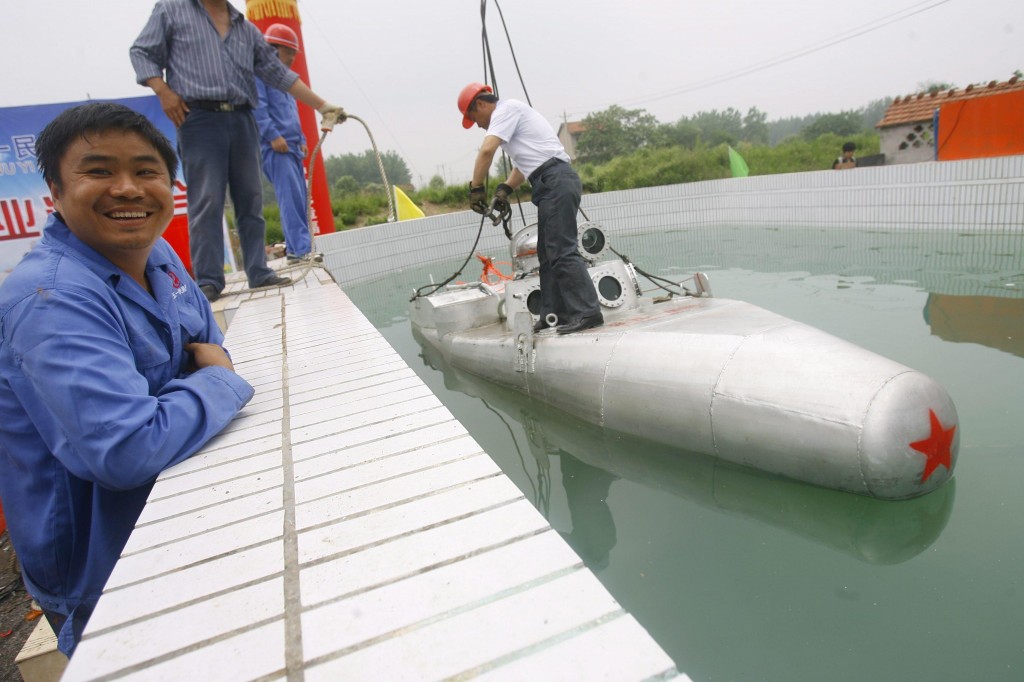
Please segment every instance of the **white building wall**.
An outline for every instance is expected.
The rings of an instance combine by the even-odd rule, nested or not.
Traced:
[[[887,165],[933,161],[935,157],[935,141],[934,126],[932,122],[903,125],[880,129],[880,150],[885,156]]]

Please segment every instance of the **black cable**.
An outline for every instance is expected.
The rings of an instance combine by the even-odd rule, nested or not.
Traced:
[[[967,107],[970,100],[964,100],[962,106],[957,109],[957,116],[953,123],[953,127],[941,142],[939,140],[939,134],[942,129],[942,122],[941,117],[935,117],[937,124],[933,130],[935,143],[935,159],[938,160],[938,157],[942,150],[950,140],[958,127],[960,121],[965,108]]]
[[[490,85],[495,96],[498,97],[498,87],[494,69],[494,65],[489,42],[489,37],[486,26],[486,4],[487,0],[481,0],[481,12],[482,36],[484,63],[484,83]]]
[[[625,255],[620,253],[613,248],[609,246],[610,250],[628,265],[632,266],[636,272],[649,280],[656,286],[661,289],[666,291],[671,295],[687,295],[694,296],[695,294],[681,284],[660,276],[654,275],[643,270],[637,266]],[[661,281],[683,290],[682,292],[676,291],[665,286],[658,282]]]
[[[484,48],[484,61],[485,83],[490,85],[495,96],[500,98],[486,24],[486,0],[481,0],[482,41]],[[530,99],[525,87],[501,8],[495,0],[501,19],[520,81],[528,103],[530,103]],[[526,221],[521,199],[517,189],[515,195],[520,212],[522,223],[526,227]],[[502,169],[511,168],[511,163],[503,148],[500,156]],[[507,219],[503,225],[506,236],[511,240],[512,234]],[[485,188],[488,180],[485,178]]]
[[[413,297],[408,301],[412,302],[417,298],[431,295],[452,281],[460,275],[476,251],[477,246],[481,237],[484,225],[487,215],[481,217],[480,227],[472,248],[464,261],[457,271],[441,283],[424,285],[415,290]],[[433,287],[428,293],[420,293],[425,289]]]
[[[500,5],[497,0],[495,0],[495,4],[498,10],[499,14],[509,47],[512,58],[526,99],[528,104],[532,107],[532,103],[528,94],[518,63],[505,20]]]
[[[680,284],[667,279],[645,272],[634,264],[625,256],[612,249],[611,250],[625,262],[633,267],[637,273],[647,278],[657,287],[666,291],[671,295],[695,295]],[[497,96],[497,87],[493,62],[490,51],[489,42],[486,26],[486,0],[481,0],[481,12],[483,40],[486,47],[485,54],[485,73],[489,70],[495,96]],[[498,10],[514,64],[528,104],[532,106],[518,63],[507,26],[499,2],[495,0],[495,4]],[[521,199],[517,190],[515,194],[523,225],[526,226],[526,221]],[[682,289],[682,293],[662,285],[658,280]],[[577,208],[585,220],[589,222],[589,218],[581,206]],[[506,235],[511,240],[511,235],[507,221],[505,221],[504,227]],[[503,150],[502,157],[503,161],[507,158]],[[506,162],[504,167],[510,166]]]
[[[480,226],[472,248],[464,261],[457,271],[441,283],[425,285],[416,289],[410,303],[419,297],[428,296],[436,292],[460,275],[473,256],[480,239],[487,215],[483,214],[481,218]],[[489,80],[493,91],[496,97],[498,92],[490,49],[488,33],[486,27],[486,8],[487,0],[481,0],[480,9],[482,28],[482,43],[485,77],[485,84]],[[507,219],[503,226],[507,237],[511,240],[511,234]],[[488,69],[491,73],[488,79]],[[485,177],[485,188],[487,182]],[[427,293],[422,292],[429,289]]]

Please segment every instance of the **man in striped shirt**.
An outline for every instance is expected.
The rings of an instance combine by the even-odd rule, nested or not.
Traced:
[[[222,226],[225,190],[231,194],[249,287],[289,284],[290,279],[276,275],[266,264],[259,140],[251,109],[258,103],[255,76],[259,76],[268,86],[288,92],[323,115],[343,122],[344,110],[319,97],[283,64],[257,28],[226,0],[158,0],[149,20],[129,51],[138,82],[151,88],[160,99],[163,110],[178,128],[178,141],[187,187],[191,258],[194,277],[209,301],[216,300],[225,286]]]

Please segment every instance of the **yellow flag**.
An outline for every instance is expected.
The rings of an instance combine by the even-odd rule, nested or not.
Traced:
[[[425,217],[424,212],[414,204],[412,200],[397,186],[393,186],[396,211],[398,220],[412,219]]]

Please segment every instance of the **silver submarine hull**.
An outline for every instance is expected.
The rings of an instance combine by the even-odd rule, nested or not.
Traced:
[[[454,367],[519,391],[599,426],[820,486],[892,501],[915,497],[937,489],[951,477],[959,447],[958,417],[950,395],[929,376],[817,329],[745,302],[711,297],[706,278],[698,272],[689,295],[664,300],[641,296],[633,267],[622,260],[597,262],[605,241],[599,225],[581,224],[579,243],[601,301],[605,326],[569,335],[532,331],[539,297],[539,276],[530,274],[535,256],[535,229],[525,228],[511,240],[517,276],[500,287],[484,283],[447,288],[410,301],[410,318],[420,342],[434,347]]]

